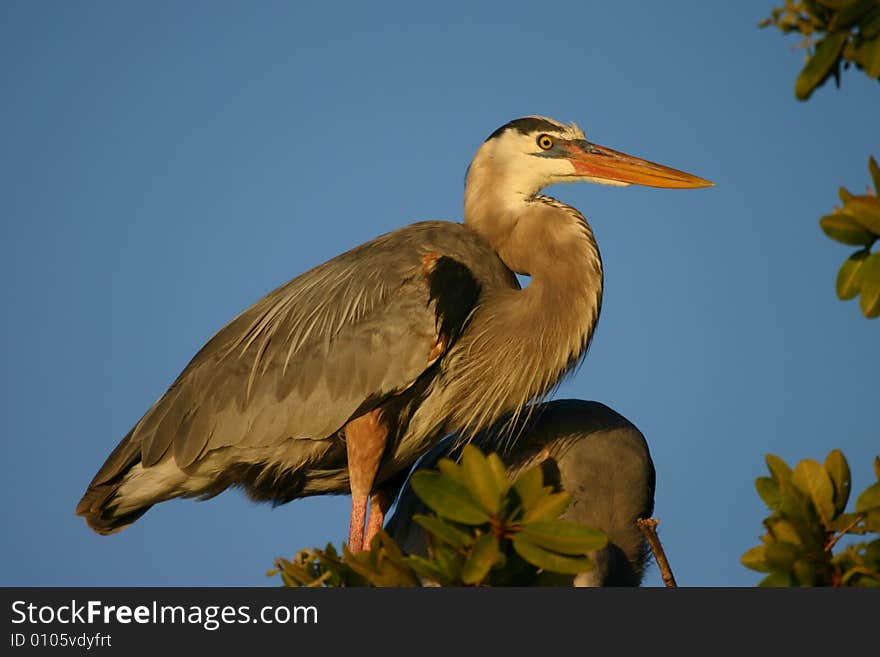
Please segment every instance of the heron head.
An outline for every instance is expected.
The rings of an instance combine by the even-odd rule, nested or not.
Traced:
[[[477,151],[471,169],[512,192],[532,196],[544,187],[558,183],[584,181],[620,186],[635,184],[667,188],[694,188],[711,186],[713,183],[693,175],[591,143],[575,123],[566,125],[545,117],[531,116],[513,120],[493,132]]]

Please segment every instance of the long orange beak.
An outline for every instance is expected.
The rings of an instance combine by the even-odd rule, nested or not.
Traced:
[[[568,160],[574,165],[577,174],[599,180],[628,184],[635,184],[663,188],[699,188],[713,186],[714,183],[691,174],[583,141],[565,143],[564,148],[569,154]]]

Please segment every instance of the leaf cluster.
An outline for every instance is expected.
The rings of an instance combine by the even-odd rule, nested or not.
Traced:
[[[280,558],[275,559],[275,568],[266,573],[270,576],[280,575],[283,585],[289,587],[355,587],[374,586],[409,587],[422,585],[419,579],[407,563],[407,559],[391,536],[380,530],[374,538],[370,550],[353,553],[343,544],[341,555],[330,542],[323,551],[317,548],[299,551],[291,560]]]
[[[872,248],[880,238],[880,198],[876,195],[880,187],[880,167],[872,156],[869,160],[869,167],[874,185],[874,192],[855,196],[841,186],[839,193],[842,205],[820,219],[820,227],[831,238],[844,244],[860,247],[841,266],[837,276],[836,289],[838,297],[843,300],[848,300],[860,295],[860,306],[865,317],[872,318],[880,316],[880,250],[872,252]]]
[[[751,569],[767,574],[760,586],[880,586],[880,537],[868,542],[850,544],[835,555],[834,548],[843,536],[880,533],[880,457],[875,459],[874,467],[878,480],[859,495],[854,511],[847,512],[846,508],[850,495],[851,480],[849,466],[842,452],[835,450],[829,453],[823,464],[811,459],[801,460],[793,470],[780,458],[771,454],[765,457],[771,477],[759,477],[755,483],[758,493],[772,512],[763,522],[767,532],[761,536],[761,544],[748,550],[741,558],[741,563]]]
[[[484,456],[475,446],[465,446],[459,465],[445,458],[438,463],[439,472],[421,471],[414,474],[411,480],[412,489],[435,514],[417,515],[413,519],[427,531],[429,559],[413,556],[413,567],[423,576],[441,585],[499,585],[553,583],[544,574],[573,575],[590,570],[595,567],[587,554],[606,545],[608,539],[603,532],[579,524],[558,519],[569,503],[570,495],[544,485],[541,467],[537,465],[520,474],[511,485],[499,455]]]
[[[594,568],[588,553],[606,546],[607,536],[601,531],[558,518],[569,505],[570,495],[545,485],[540,464],[528,469],[511,482],[498,454],[484,455],[478,448],[469,445],[464,448],[459,464],[445,458],[439,462],[437,471],[420,471],[413,474],[411,484],[413,490],[432,512],[412,517],[427,532],[428,556],[406,555],[387,533],[380,531],[373,540],[369,551],[353,553],[343,546],[341,556],[331,544],[324,549],[302,550],[291,560],[278,558],[270,575],[280,575],[285,586],[404,586],[437,585],[448,586],[551,585],[570,584],[573,576]]]
[[[815,89],[824,84],[829,78],[834,77],[839,87],[841,67],[846,68],[853,64],[872,78],[880,78],[880,0],[806,0],[800,1],[786,0],[784,5],[773,9],[770,17],[760,22],[759,27],[775,26],[784,33],[799,33],[804,37],[800,45],[807,51],[806,63],[795,81],[795,95],[800,100],[807,100]]]

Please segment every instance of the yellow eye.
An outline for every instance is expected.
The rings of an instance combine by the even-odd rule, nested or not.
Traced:
[[[543,150],[547,150],[551,149],[554,145],[554,141],[548,134],[542,134],[537,137],[537,145]]]

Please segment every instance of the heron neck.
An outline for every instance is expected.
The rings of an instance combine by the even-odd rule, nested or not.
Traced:
[[[510,318],[520,335],[536,336],[545,362],[554,364],[562,372],[586,350],[600,313],[604,279],[601,258],[592,230],[585,218],[575,209],[550,197],[537,196],[526,204],[506,237],[497,244],[496,249],[502,261],[515,272],[530,275],[529,286],[504,301],[512,307]]]
[[[547,197],[538,196],[524,203],[518,212],[487,218],[466,214],[465,222],[483,235],[505,264],[515,272],[532,276],[526,289],[496,289],[485,292],[469,329],[462,338],[461,350],[449,368],[459,372],[449,391],[459,407],[454,422],[456,429],[480,430],[505,412],[514,411],[514,418],[529,401],[542,397],[576,364],[587,350],[600,312],[603,286],[602,264],[594,237],[586,220],[573,208]]]
[[[595,323],[600,309],[603,284],[603,269],[598,247],[589,223],[576,209],[548,196],[517,194],[498,186],[489,188],[468,184],[465,197],[465,224],[483,237],[512,271],[532,277],[529,286],[516,296],[517,310],[538,312],[551,317],[582,319],[581,311]],[[576,320],[571,332],[585,327]]]

